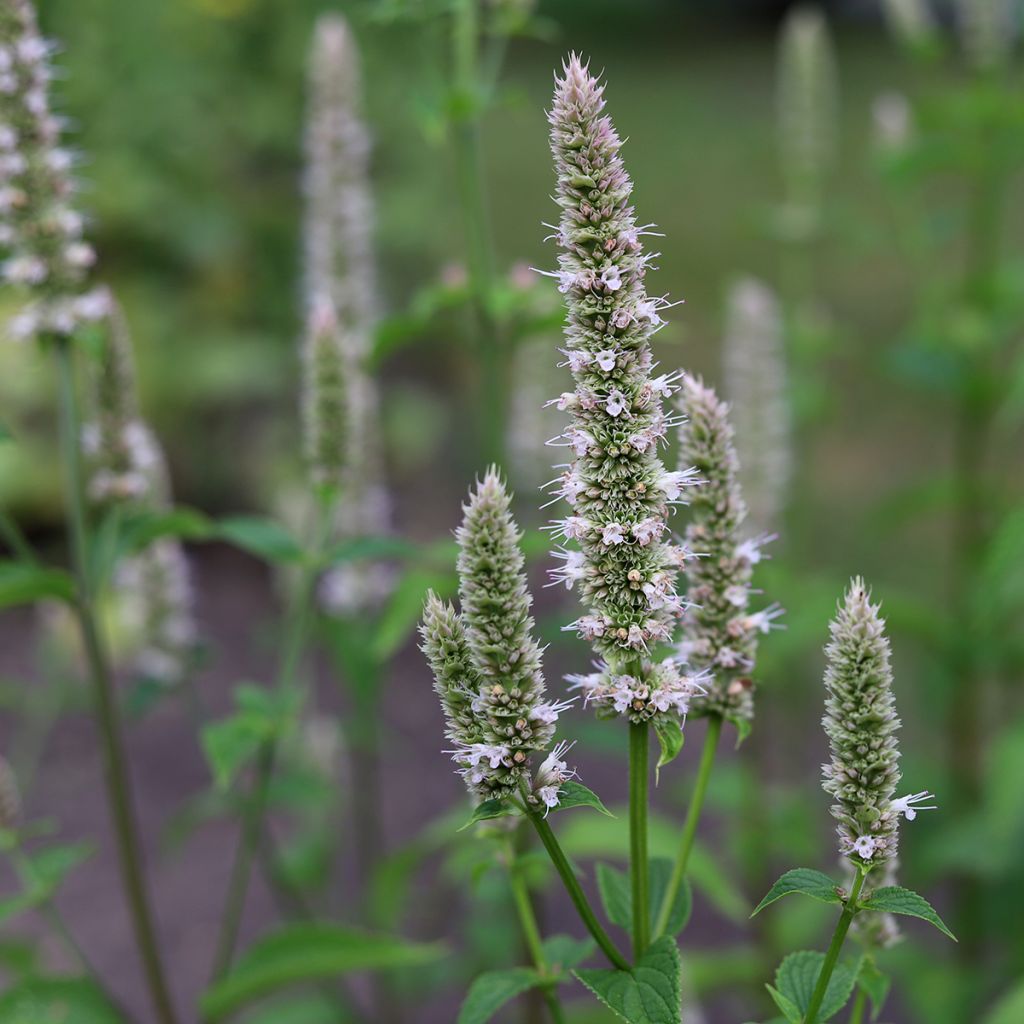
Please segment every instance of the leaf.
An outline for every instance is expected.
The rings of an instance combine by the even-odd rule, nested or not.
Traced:
[[[865,957],[862,963],[857,983],[870,1000],[872,1009],[871,1020],[875,1020],[881,1012],[889,992],[891,981],[887,975],[881,972],[870,957]]]
[[[788,1024],[801,1024],[802,1014],[798,1007],[789,999],[772,986],[767,984],[766,988],[776,1005],[783,1013]]]
[[[678,949],[674,937],[663,936],[651,945],[630,971],[607,969],[575,970],[575,976],[605,1005],[629,1024],[679,1024],[681,1015],[680,964]]]
[[[457,831],[461,832],[478,823],[483,821],[520,814],[520,810],[513,804],[505,800],[493,798],[484,801],[475,807],[470,818]]]
[[[656,784],[659,780],[660,768],[670,763],[676,758],[682,749],[684,742],[684,734],[678,720],[663,715],[656,715],[653,720],[660,747],[660,755],[655,768]]]
[[[0,996],[0,1019],[6,1024],[124,1024],[124,1020],[94,983],[87,978],[30,978],[17,983]]]
[[[478,976],[472,983],[458,1015],[457,1024],[485,1024],[504,1005],[517,996],[541,984],[545,980],[535,969],[519,967],[507,969],[488,971]]]
[[[626,874],[608,865],[599,863],[597,867],[597,879],[603,907],[610,921],[629,932],[632,927],[632,897],[631,884]],[[673,870],[673,862],[666,858],[656,858],[649,862],[649,911],[652,922],[656,919]],[[692,909],[692,891],[688,882],[685,878],[676,894],[666,928],[666,934],[674,936],[684,929]]]
[[[435,570],[413,569],[406,572],[392,594],[377,623],[370,644],[372,655],[378,664],[389,660],[413,634],[423,613],[424,594],[431,589],[442,595],[450,592],[453,584],[451,573],[440,573]]]
[[[352,538],[342,541],[332,547],[325,557],[324,564],[328,567],[347,562],[360,560],[405,559],[412,559],[424,554],[426,550],[424,546],[405,538],[386,536]]]
[[[799,1013],[798,1021],[805,1015],[820,975],[825,955],[815,951],[800,951],[788,955],[777,969],[775,981],[779,993],[795,1005]],[[860,969],[859,959],[855,964],[837,963],[830,978],[823,1001],[817,1015],[817,1024],[826,1021],[840,1011],[849,999]],[[777,1002],[781,1011],[787,1012],[784,1006]]]
[[[74,578],[63,570],[18,562],[2,562],[0,566],[0,608],[31,603],[42,600],[58,600],[71,603],[75,597],[76,589]]]
[[[543,945],[544,960],[551,972],[555,974],[560,974],[573,968],[590,956],[596,947],[596,943],[590,938],[580,939],[567,935],[554,935],[544,940]]]
[[[583,806],[590,807],[609,817],[614,817],[595,793],[585,786],[575,781],[569,781],[561,784],[559,792],[559,804],[552,810],[563,810]]]
[[[190,540],[203,540],[212,537],[217,529],[211,519],[200,511],[186,507],[177,507],[169,510],[137,510],[127,515],[121,524],[119,542],[120,554],[129,554],[142,550],[160,538],[169,537]]]
[[[867,899],[860,902],[860,909],[879,911],[916,917],[929,922],[944,934],[955,941],[956,939],[937,913],[923,897],[911,890],[898,886],[891,886],[874,890]]]
[[[261,517],[247,516],[226,519],[217,524],[217,534],[226,541],[268,562],[279,564],[302,561],[305,553],[302,546],[294,536],[281,525],[272,519]]]
[[[837,892],[836,883],[822,872],[807,868],[797,868],[786,872],[777,880],[750,916],[754,916],[767,906],[784,896],[793,893],[803,894],[824,903],[839,904],[843,902]]]
[[[41,898],[48,898],[59,888],[70,873],[94,854],[95,849],[88,841],[50,846],[32,854],[27,865],[32,875],[26,880],[31,888],[35,890]]]
[[[1017,1024],[1024,1019],[1024,981],[1020,981],[1005,995],[999,1000],[992,1010],[984,1019],[984,1024]]]
[[[231,973],[210,987],[199,1000],[203,1021],[214,1022],[222,1020],[245,1005],[288,986],[331,979],[348,972],[412,967],[433,962],[445,955],[446,949],[442,943],[416,943],[386,935],[378,935],[344,927],[322,924],[298,924],[284,927],[260,939],[244,953]]]
[[[265,744],[283,733],[291,720],[293,708],[293,697],[283,701],[280,696],[257,686],[244,684],[237,687],[234,694],[237,711],[226,718],[205,724],[201,732],[201,744],[218,788],[226,789],[241,770]]]

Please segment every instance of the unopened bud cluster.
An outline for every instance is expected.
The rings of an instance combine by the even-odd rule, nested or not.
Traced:
[[[854,578],[830,626],[831,640],[826,648],[827,664],[824,680],[828,693],[823,724],[830,741],[831,762],[823,766],[823,788],[835,801],[831,811],[837,822],[840,852],[855,863],[867,868],[893,860],[898,853],[898,828],[900,814],[913,821],[918,811],[933,808],[923,802],[932,797],[927,791],[894,800],[895,788],[901,776],[896,734],[900,726],[894,707],[889,644],[877,605],[872,604],[864,580]]]
[[[644,252],[630,199],[633,187],[619,155],[621,142],[604,110],[603,87],[575,54],[563,66],[549,115],[551,144],[557,173],[559,268],[554,274],[568,306],[565,357],[575,379],[575,391],[563,394],[556,404],[573,416],[571,426],[552,443],[567,447],[573,459],[555,483],[555,495],[570,504],[572,513],[555,525],[556,536],[575,546],[555,552],[562,563],[552,576],[570,587],[578,585],[587,611],[569,627],[590,643],[615,672],[643,676],[645,686],[652,689],[658,676],[639,664],[656,645],[670,641],[684,603],[676,592],[676,576],[686,554],[668,537],[669,506],[681,501],[693,477],[689,471],[668,472],[657,452],[672,424],[661,403],[675,391],[678,373],[652,377],[651,335],[662,325],[666,299],[648,296],[644,281],[652,255]]]
[[[679,464],[695,467],[703,481],[692,497],[686,543],[695,554],[686,567],[689,607],[684,622],[684,639],[678,651],[686,662],[706,672],[706,692],[694,699],[693,712],[717,714],[736,722],[753,718],[753,672],[759,635],[767,633],[783,611],[776,604],[755,613],[749,609],[752,570],[762,557],[761,548],[767,538],[742,539],[740,531],[747,513],[738,481],[739,468],[727,406],[697,378],[684,379],[678,406],[685,419],[679,430]]]
[[[540,648],[532,634],[531,598],[527,590],[519,532],[509,510],[509,498],[496,469],[490,469],[471,494],[457,537],[460,550],[458,566],[461,613],[429,593],[421,629],[424,651],[434,673],[435,687],[444,709],[453,758],[471,791],[481,799],[508,797],[525,790],[528,799],[551,808],[557,804],[560,785],[574,774],[563,759],[568,745],[557,743],[533,775],[530,757],[551,747],[559,715],[571,702],[546,702]]]

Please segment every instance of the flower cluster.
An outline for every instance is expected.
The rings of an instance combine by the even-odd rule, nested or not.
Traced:
[[[693,700],[693,712],[718,714],[738,723],[749,722],[753,715],[752,674],[759,635],[768,632],[783,610],[776,605],[751,613],[749,603],[753,567],[762,559],[761,547],[768,538],[741,539],[740,530],[747,514],[737,477],[739,467],[726,405],[697,378],[685,378],[678,405],[685,418],[680,430],[680,465],[695,466],[703,481],[693,497],[685,541],[696,555],[687,566],[689,611],[684,622],[684,639],[678,651],[685,661],[707,671],[707,692]]]
[[[354,41],[344,18],[327,14],[317,21],[310,60],[310,106],[306,138],[305,300],[306,304],[303,404],[306,452],[314,485],[335,488],[343,497],[336,507],[335,537],[342,540],[386,531],[391,518],[390,504],[383,480],[377,388],[367,367],[376,315],[368,136],[360,115],[359,60]],[[393,590],[394,574],[390,566],[368,562],[349,562],[329,570],[321,581],[320,598],[326,609],[336,615],[350,615],[377,608]]]
[[[777,527],[785,503],[792,470],[792,445],[787,373],[782,317],[777,297],[768,286],[753,278],[742,278],[734,283],[728,292],[723,351],[724,390],[728,400],[740,465],[740,477],[748,510],[748,523],[754,533],[771,532]]]
[[[574,775],[564,760],[568,745],[557,743],[531,778],[531,754],[550,748],[559,716],[572,702],[546,702],[540,648],[532,635],[531,599],[526,586],[519,532],[509,510],[509,498],[496,469],[490,468],[469,498],[457,536],[460,552],[458,563],[461,614],[430,592],[427,598],[421,630],[424,651],[430,664],[447,722],[446,734],[453,744],[452,756],[471,791],[480,799],[509,797],[527,786],[528,799],[550,808],[557,805],[560,785]]]
[[[651,335],[662,325],[666,299],[649,297],[643,283],[652,254],[644,253],[631,201],[632,185],[619,155],[621,142],[604,110],[603,88],[575,54],[564,65],[549,116],[561,217],[556,236],[561,250],[556,276],[568,307],[565,355],[577,387],[555,401],[573,417],[570,427],[551,443],[568,447],[573,459],[554,483],[554,494],[571,505],[571,514],[554,526],[556,536],[579,547],[556,552],[562,563],[553,573],[554,579],[579,588],[587,612],[571,625],[612,666],[628,660],[630,673],[647,675],[638,665],[654,645],[670,641],[684,604],[674,587],[685,552],[667,538],[669,506],[680,501],[693,480],[690,471],[667,472],[657,451],[672,424],[661,403],[676,390],[678,373],[652,377]]]
[[[709,676],[707,670],[692,674],[682,672],[677,661],[671,658],[650,666],[643,677],[616,672],[605,663],[598,663],[593,673],[567,676],[573,688],[583,691],[585,704],[595,703],[599,711],[610,715],[625,715],[630,721],[639,723],[649,720],[659,713],[671,713],[683,720],[689,712],[692,700],[706,692],[705,683]]]
[[[836,820],[841,853],[855,863],[868,867],[890,861],[897,856],[899,816],[913,820],[919,810],[934,809],[925,802],[933,797],[926,791],[894,799],[895,788],[901,776],[896,733],[900,726],[894,707],[889,644],[877,604],[873,605],[863,579],[854,579],[830,626],[831,640],[826,648],[827,664],[824,680],[828,693],[823,724],[830,741],[831,762],[823,766],[823,789],[836,800],[831,809]]]
[[[92,248],[83,239],[84,219],[74,207],[74,154],[61,146],[62,121],[50,112],[49,97],[51,45],[39,35],[34,9],[28,0],[8,0],[0,13],[0,247],[7,252],[0,269],[4,281],[34,289],[41,298],[16,318],[12,326],[14,334],[23,338],[42,332],[69,334],[83,321],[99,319],[103,314],[92,296],[79,294],[85,274],[96,258]]]
[[[788,211],[792,229],[799,232],[813,232],[817,228],[823,179],[833,158],[836,142],[834,128],[836,121],[836,74],[830,37],[824,15],[815,8],[796,6],[787,16],[782,28],[779,45],[777,96],[780,164],[787,191]]]
[[[141,508],[159,509],[170,505],[170,480],[163,452],[153,432],[141,417],[138,406],[130,335],[120,307],[107,291],[102,293],[107,312],[97,364],[91,378],[92,420],[84,427],[82,442],[89,469],[88,498],[99,506],[126,505]],[[141,643],[135,658],[136,669],[147,678],[170,685],[181,681],[191,667],[198,639],[193,614],[193,596],[186,556],[179,542],[163,536],[118,566],[114,582],[128,627]]]

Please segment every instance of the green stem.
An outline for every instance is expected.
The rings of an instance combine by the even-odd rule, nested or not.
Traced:
[[[550,969],[545,958],[541,936],[533,906],[526,882],[516,861],[514,847],[509,843],[509,881],[525,943],[531,959],[538,973],[545,977],[549,975]],[[564,1024],[565,1017],[555,986],[556,982],[543,984],[541,990],[554,1024]]]
[[[70,338],[56,336],[53,340],[58,376],[61,448],[67,478],[65,499],[78,592],[75,607],[92,684],[103,756],[108,800],[112,814],[122,883],[158,1024],[176,1024],[177,1020],[166,979],[148,892],[140,841],[133,807],[129,769],[121,731],[120,716],[108,659],[98,628],[94,609],[80,444],[81,426]]]
[[[482,379],[480,392],[481,440],[484,461],[501,462],[504,444],[507,390],[505,386],[506,355],[492,306],[494,275],[494,255],[482,164],[480,129],[483,100],[479,64],[479,0],[458,0],[453,21],[453,48],[454,88],[457,107],[453,125],[454,152],[459,196],[465,233],[469,279],[475,318]]]
[[[630,866],[633,912],[633,944],[634,958],[639,959],[647,948],[650,934],[648,884],[647,818],[648,814],[649,736],[648,722],[637,723],[631,722],[629,726],[629,814],[630,836]]]
[[[838,922],[830,945],[826,955],[804,1019],[804,1024],[816,1024],[817,1016],[827,991],[828,985],[839,957],[843,944],[851,923],[857,911],[857,901],[866,876],[863,869],[859,868],[850,893]]]
[[[254,863],[260,848],[270,789],[277,756],[278,739],[276,734],[264,743],[258,754],[252,786],[243,813],[239,841],[236,848],[221,927],[213,962],[212,977],[216,979],[222,976],[231,965],[237,941]],[[275,687],[279,695],[292,691],[311,624],[314,602],[314,589],[326,536],[332,520],[332,503],[326,500],[318,503],[318,521],[314,551],[303,569],[285,631],[283,650]]]
[[[668,885],[665,891],[654,926],[653,935],[655,939],[661,936],[665,931],[677,893],[685,876],[691,854],[723,724],[722,716],[714,715],[709,718],[695,786],[687,812],[679,848]]]
[[[548,854],[584,924],[610,962],[615,968],[628,971],[631,967],[607,934],[594,913],[579,883],[571,866],[547,821],[539,812],[527,805],[526,812]]]
[[[859,989],[854,999],[848,1024],[863,1024],[864,1016],[867,1005],[867,995],[863,989]]]

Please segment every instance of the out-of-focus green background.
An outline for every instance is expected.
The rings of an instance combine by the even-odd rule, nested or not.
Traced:
[[[143,408],[169,452],[177,499],[215,513],[281,508],[302,478],[297,414],[302,141],[306,56],[313,20],[330,4],[288,0],[44,0],[40,17],[46,32],[62,41],[59,105],[73,120],[100,267],[127,307],[137,349]],[[836,47],[838,152],[823,191],[824,229],[811,254],[821,342],[807,372],[794,368],[797,472],[775,557],[762,579],[767,598],[784,600],[790,629],[764,641],[763,731],[772,817],[763,859],[780,870],[800,862],[833,867],[827,803],[818,786],[821,649],[833,603],[852,573],[865,573],[886,605],[892,628],[907,789],[948,793],[957,787],[948,716],[959,684],[933,639],[952,603],[949,503],[957,362],[907,343],[921,319],[920,294],[951,289],[965,258],[965,189],[955,173],[941,172],[910,192],[889,187],[872,143],[871,105],[882,92],[904,92],[919,110],[970,83],[957,55],[922,66],[899,51],[869,3],[824,5]],[[543,222],[555,218],[545,116],[555,66],[569,49],[581,50],[607,75],[609,110],[624,138],[640,221],[656,221],[665,236],[650,289],[684,300],[657,339],[657,357],[718,382],[724,292],[737,275],[753,274],[781,288],[785,253],[773,225],[782,196],[775,103],[777,33],[784,4],[564,0],[541,5],[541,35],[510,40],[497,100],[482,126],[486,178],[500,271],[554,265]],[[1021,969],[1024,937],[1024,724],[1018,663],[985,652],[977,660],[984,681],[984,795],[969,815],[926,814],[904,830],[906,880],[949,910],[966,878],[979,885],[983,937],[958,976],[958,954],[909,925],[913,940],[891,954],[898,994],[889,1021],[968,1024],[948,1014],[953,984],[977,985],[990,1003]],[[464,251],[445,109],[447,29],[425,0],[422,20],[389,18],[390,2],[345,4],[363,51],[367,115],[374,141],[373,172],[383,313],[398,325],[424,290],[457,278]],[[400,530],[420,539],[439,537],[454,526],[466,484],[477,470],[474,353],[464,316],[440,314],[380,360],[388,466]],[[0,345],[0,401],[20,443],[0,447],[0,501],[43,538],[61,521],[47,366],[33,348]],[[986,527],[997,532],[1022,498],[1018,401],[988,431],[985,470],[995,487]],[[1003,215],[1005,288],[1020,295],[1024,238],[1019,181],[1010,178]],[[741,772],[730,759],[714,785],[712,826],[721,837],[744,808]],[[984,568],[1011,595],[1022,596],[1021,537],[1011,531]],[[912,264],[898,234],[912,194],[930,241]],[[546,351],[551,397],[566,387],[555,333]],[[516,504],[523,521],[537,525],[540,500],[523,485]],[[578,671],[587,652],[577,643],[554,654],[557,666]],[[401,664],[402,686],[427,686],[424,669],[410,656]],[[1016,611],[1002,604],[993,628],[1020,632]],[[580,762],[601,760],[602,733],[586,755],[586,727],[581,725]],[[405,768],[411,773],[448,771],[440,755]],[[738,934],[710,922],[706,934],[717,947]],[[701,954],[701,931],[689,930],[685,945]],[[747,847],[722,856],[758,859]],[[1009,72],[1008,96],[1023,83]],[[669,786],[686,787],[689,767]],[[233,601],[230,578],[217,592]],[[1018,354],[1005,372],[1022,373]]]

